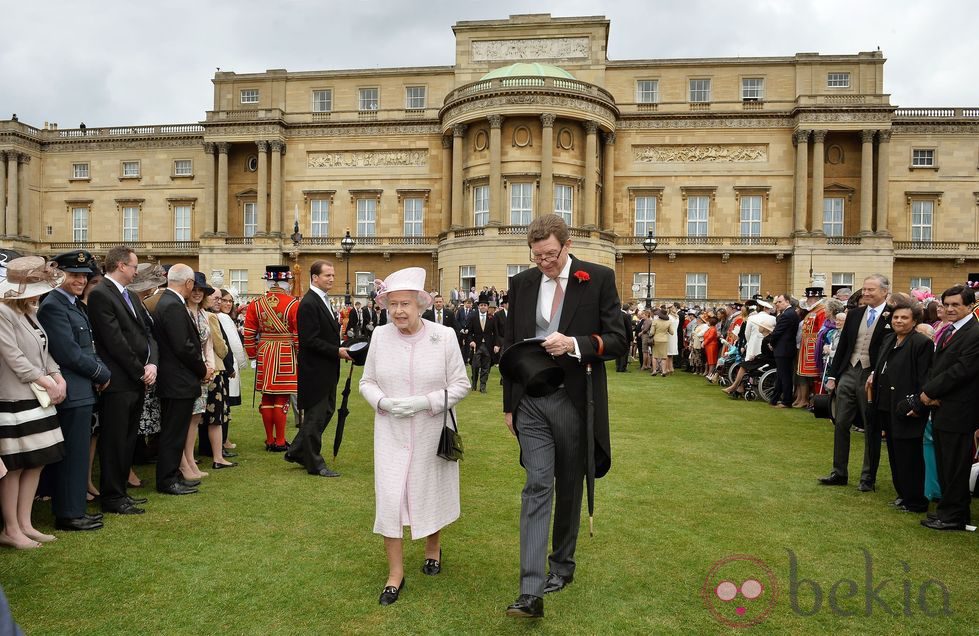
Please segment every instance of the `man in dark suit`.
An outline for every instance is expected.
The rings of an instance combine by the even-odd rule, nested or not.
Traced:
[[[467,297],[462,306],[459,308],[454,318],[458,337],[464,363],[468,364],[470,360],[470,349],[468,345],[470,335],[469,330],[470,319],[475,312],[472,307],[472,300]]]
[[[196,493],[199,481],[183,481],[179,469],[181,458],[195,399],[201,395],[201,384],[207,373],[198,331],[186,308],[186,301],[195,287],[194,271],[186,264],[175,264],[169,270],[167,276],[168,286],[157,302],[154,313],[154,327],[160,347],[160,379],[156,392],[161,404],[161,424],[156,471],[156,488],[161,493],[175,495]]]
[[[775,309],[780,312],[771,336],[772,346],[776,364],[776,382],[772,399],[771,405],[778,408],[790,408],[793,400],[793,373],[795,357],[797,352],[796,339],[800,319],[797,311],[798,301],[787,294],[781,294],[775,298]]]
[[[105,261],[106,275],[102,282],[93,288],[88,297],[88,311],[98,356],[108,365],[112,380],[102,395],[99,445],[101,506],[103,511],[124,514],[139,514],[146,512],[137,505],[146,502],[145,498],[133,499],[127,495],[127,485],[146,388],[156,383],[158,357],[156,343],[149,326],[143,318],[144,311],[137,295],[129,293],[125,286],[133,282],[139,262],[134,251],[126,246],[118,246],[109,250]]]
[[[504,347],[530,338],[543,337],[543,347],[565,371],[564,385],[555,392],[543,397],[526,396],[524,386],[506,377],[504,384],[504,414],[506,426],[518,439],[526,475],[520,515],[520,596],[507,609],[507,615],[519,617],[543,617],[543,594],[559,591],[573,580],[586,462],[586,410],[589,396],[594,404],[594,437],[596,477],[606,475],[611,463],[605,361],[622,355],[627,345],[613,270],[576,259],[569,252],[571,244],[567,225],[560,216],[549,214],[536,218],[528,227],[528,242],[536,267],[513,276],[508,293],[509,306]],[[547,549],[552,498],[556,498],[553,529],[553,551],[548,558]],[[590,368],[594,395],[588,396],[586,372]],[[549,562],[550,572],[545,579],[545,562]]]
[[[971,523],[969,479],[972,462],[971,452],[974,433],[977,427],[976,409],[979,392],[979,326],[971,311],[976,292],[969,286],[955,286],[945,291],[942,296],[946,319],[952,323],[939,337],[928,377],[919,397],[925,405],[933,407],[933,434],[941,496],[934,515],[920,522],[926,527],[937,530],[964,530],[966,525]]]
[[[506,324],[508,317],[508,298],[505,294],[500,296],[500,307],[494,315],[495,338],[494,353],[494,362],[498,364],[503,350],[506,331]],[[503,386],[503,379],[501,374],[500,385]]]
[[[632,308],[627,304],[623,304],[621,310],[621,318],[623,322],[623,326],[631,342],[631,335],[633,327],[630,310]],[[629,350],[628,345],[625,350],[616,360],[616,372],[628,372]]]
[[[350,360],[347,349],[340,346],[340,325],[331,308],[328,293],[334,285],[335,273],[333,263],[317,259],[310,267],[310,287],[300,303],[297,314],[298,336],[298,408],[303,410],[302,424],[284,457],[288,461],[303,465],[308,474],[325,477],[340,477],[339,473],[328,468],[321,454],[322,436],[336,408],[336,389],[339,379],[341,359]]]
[[[356,302],[354,306],[350,307],[348,315],[347,332],[344,339],[352,337],[359,337],[361,334],[361,326],[362,316],[360,303]]]
[[[851,426],[858,425],[864,429],[865,439],[864,458],[858,490],[868,492],[874,490],[881,449],[881,431],[872,419],[866,418],[867,404],[865,385],[871,372],[884,335],[891,332],[890,321],[891,309],[886,303],[889,292],[889,280],[881,274],[873,274],[865,279],[860,293],[862,306],[848,311],[831,366],[827,374],[826,391],[835,393],[833,472],[818,480],[823,486],[847,485]]]
[[[378,324],[378,314],[373,300],[369,300],[367,305],[362,309],[362,322],[363,326],[362,333],[364,337],[370,338],[374,330]]]
[[[428,309],[422,314],[422,318],[455,329],[455,319],[454,312],[446,308],[444,303],[444,299],[439,293],[434,296],[433,307]]]
[[[470,319],[468,330],[469,336],[469,346],[471,353],[472,390],[477,390],[477,379],[480,393],[486,393],[486,386],[493,359],[495,344],[495,334],[494,319],[488,312],[488,299],[484,296],[479,299],[478,310]]]
[[[64,436],[65,457],[55,465],[55,483],[52,504],[56,527],[61,530],[76,531],[96,530],[103,526],[101,515],[86,515],[86,498],[92,413],[97,400],[96,390],[101,390],[109,384],[110,374],[108,367],[97,356],[86,311],[78,301],[97,265],[89,251],[78,250],[55,257],[54,261],[65,274],[64,282],[41,302],[38,312],[38,319],[48,336],[50,354],[60,368],[67,385],[67,398],[57,406],[59,422]]]

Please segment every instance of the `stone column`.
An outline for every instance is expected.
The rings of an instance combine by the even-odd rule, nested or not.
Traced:
[[[817,221],[822,217],[824,205],[824,166],[825,158],[824,143],[828,130],[813,130],[813,156],[812,199],[812,221],[808,229],[811,234],[819,236],[823,235],[821,223]]]
[[[872,236],[873,196],[874,187],[873,178],[873,141],[876,130],[862,130],[860,134],[862,143],[861,155],[860,216],[860,225],[859,236]]]
[[[453,128],[452,171],[452,228],[460,228],[464,226],[463,209],[464,194],[463,189],[463,149],[466,126],[462,124],[455,124]]]
[[[613,203],[614,181],[614,153],[615,133],[611,132],[604,135],[603,185],[602,186],[602,209],[599,227],[607,230],[612,228],[614,216]]]
[[[19,200],[18,195],[19,178],[18,177],[18,153],[14,151],[7,151],[7,179],[8,193],[5,212],[7,237],[17,236],[17,220]]]
[[[225,142],[218,142],[216,146],[218,157],[217,196],[216,233],[220,236],[227,236],[228,232],[228,152],[229,144]]]
[[[290,232],[283,232],[282,215],[282,167],[281,160],[285,147],[284,143],[278,140],[274,140],[268,143],[272,152],[271,161],[271,182],[270,195],[271,199],[270,206],[271,217],[270,226],[270,233],[274,236],[288,235]]]
[[[504,224],[504,208],[502,182],[502,164],[501,131],[503,119],[502,115],[489,115],[487,118],[490,125],[490,134],[489,138],[490,152],[489,186],[490,190],[490,209],[488,225],[494,225],[498,226]],[[508,225],[510,220],[506,219]]]
[[[205,186],[203,194],[203,205],[202,210],[203,222],[201,226],[202,236],[207,237],[213,236],[215,231],[215,188],[216,184],[215,177],[215,158],[216,151],[215,144],[210,142],[205,142],[203,146],[206,159],[204,163],[203,178]]]
[[[441,232],[447,232],[452,223],[451,209],[452,205],[452,191],[451,187],[452,173],[452,156],[451,152],[452,144],[452,138],[447,136],[442,136],[441,140],[442,144],[441,207],[440,214],[440,228]]]
[[[796,146],[796,160],[794,186],[794,205],[793,222],[794,227],[793,236],[804,236],[807,232],[806,228],[807,176],[808,144],[809,130],[796,130],[793,137],[793,141]]]
[[[878,157],[877,162],[878,166],[877,181],[877,221],[876,232],[878,236],[890,237],[891,234],[888,229],[889,203],[889,143],[891,135],[891,129],[878,131]]]
[[[597,138],[598,124],[593,121],[585,121],[584,126],[586,132],[584,188],[583,199],[583,227],[590,228],[597,228],[596,219],[597,162]]]
[[[256,232],[256,236],[267,236],[268,207],[268,142],[265,140],[260,140],[256,142],[258,150],[257,167],[257,191],[256,214],[257,219]]]
[[[553,125],[556,119],[556,115],[552,113],[543,113],[541,116],[542,126],[541,149],[541,167],[540,190],[538,205],[538,216],[554,212],[553,163],[554,140],[553,135]]]
[[[29,174],[28,165],[31,159],[30,155],[24,153],[19,156],[19,162],[18,177],[20,182],[18,190],[19,194],[18,206],[19,228],[18,236],[31,238],[32,227],[31,206],[31,199],[29,189]]]
[[[7,236],[6,220],[5,216],[6,202],[6,151],[0,151],[0,237]]]

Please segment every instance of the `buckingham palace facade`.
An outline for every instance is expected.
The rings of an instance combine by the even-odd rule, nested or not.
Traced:
[[[524,227],[539,213],[561,213],[572,228],[573,254],[615,268],[623,300],[645,297],[648,270],[653,298],[730,300],[758,293],[802,292],[815,272],[826,274],[826,287],[857,284],[873,271],[890,275],[897,290],[923,284],[940,290],[979,268],[979,107],[902,108],[891,104],[883,80],[885,58],[879,51],[842,55],[799,54],[783,57],[608,60],[609,21],[600,16],[559,18],[538,14],[455,24],[455,62],[448,66],[295,72],[279,69],[256,73],[217,72],[213,78],[213,106],[198,123],[96,128],[29,125],[13,117],[0,123],[0,244],[20,251],[51,255],[83,245],[98,255],[116,244],[131,244],[142,259],[187,263],[244,293],[257,293],[265,263],[295,263],[305,272],[313,259],[334,260],[342,283],[348,266],[354,295],[364,296],[368,283],[406,265],[425,267],[433,287],[506,286],[508,277],[530,265]],[[340,247],[347,230],[356,244],[348,256]],[[656,243],[651,255],[643,244],[651,231]]]

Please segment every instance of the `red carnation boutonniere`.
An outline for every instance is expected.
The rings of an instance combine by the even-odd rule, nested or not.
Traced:
[[[586,272],[582,270],[578,270],[573,273],[574,277],[581,283],[584,283],[590,280],[590,275]]]

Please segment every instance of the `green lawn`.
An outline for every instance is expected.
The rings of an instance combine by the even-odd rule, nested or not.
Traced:
[[[774,607],[756,630],[779,633],[975,633],[979,615],[978,536],[973,533],[940,533],[919,527],[919,515],[900,514],[886,505],[895,497],[884,457],[877,493],[817,486],[816,477],[829,472],[833,427],[803,411],[776,411],[761,403],[732,402],[697,376],[648,377],[633,366],[631,374],[611,374],[613,469],[597,483],[596,534],[590,539],[584,518],[575,581],[567,590],[545,599],[545,620],[525,622],[505,617],[503,611],[518,593],[518,513],[523,474],[517,460],[517,445],[502,423],[498,370],[492,372],[489,395],[471,394],[458,408],[467,454],[462,466],[462,518],[444,532],[444,571],[437,577],[422,576],[423,541],[406,546],[407,587],[397,605],[382,609],[376,602],[387,572],[381,539],[373,533],[372,415],[355,390],[345,442],[335,466],[342,479],[314,478],[263,449],[264,432],[251,404],[236,409],[232,430],[241,466],[211,474],[196,496],[168,497],[148,492],[147,514],[137,517],[107,516],[105,529],[91,533],[58,532],[58,541],[31,552],[0,551],[0,578],[17,620],[28,634],[110,634],[529,633],[713,633],[733,631],[715,619],[700,594],[714,563],[730,555],[751,555],[770,568],[762,598],[747,602],[745,617],[736,616],[733,603],[715,603],[724,618],[743,621],[758,615],[778,589]],[[723,565],[711,579],[710,590],[723,577],[739,582],[762,570],[744,560]],[[871,598],[869,617],[865,549],[872,562],[870,576],[883,604]],[[850,472],[858,471],[863,444],[855,435]],[[36,506],[38,528],[52,526],[47,505]],[[793,598],[789,553],[794,554],[800,587]],[[943,615],[941,587],[946,586],[951,617]],[[323,449],[332,447],[334,424],[330,423]],[[143,478],[152,477],[151,466],[137,469]]]

